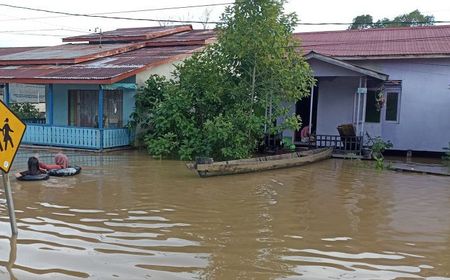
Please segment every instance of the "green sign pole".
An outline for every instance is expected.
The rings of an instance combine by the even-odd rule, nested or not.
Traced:
[[[5,192],[5,193],[7,204],[10,219],[11,229],[12,235],[17,235],[18,233],[18,229],[17,227],[13,201],[10,183],[9,177],[8,173],[3,172],[2,170],[2,175]]]

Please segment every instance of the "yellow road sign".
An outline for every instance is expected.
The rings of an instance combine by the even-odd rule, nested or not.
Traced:
[[[7,173],[8,173],[11,167],[21,142],[26,129],[26,125],[0,100],[0,169]]]

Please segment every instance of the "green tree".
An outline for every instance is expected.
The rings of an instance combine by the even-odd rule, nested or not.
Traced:
[[[314,81],[310,67],[296,49],[300,43],[293,38],[292,33],[297,22],[296,14],[285,14],[283,8],[284,0],[239,0],[232,6],[227,7],[222,17],[222,23],[217,27],[218,37],[217,43],[206,47],[202,52],[195,54],[175,69],[175,79],[170,81],[154,76],[147,81],[146,87],[138,93],[136,107],[135,124],[144,123],[147,129],[144,139],[148,150],[152,155],[175,156],[184,159],[191,159],[196,156],[210,156],[217,159],[247,158],[258,146],[263,138],[264,133],[275,133],[286,128],[297,129],[300,123],[299,117],[289,112],[284,104],[298,100],[309,93],[310,88]],[[275,125],[277,119],[284,120]]]
[[[400,27],[425,26],[435,25],[435,19],[433,15],[424,15],[417,9],[407,14],[400,15],[391,20],[388,18],[383,18],[378,20],[374,23],[371,15],[361,15],[354,18],[352,23],[349,27],[349,29],[360,29],[377,28]]]
[[[424,15],[418,10],[417,10],[412,11],[412,12],[395,17],[392,23],[386,25],[386,27],[398,27],[419,26],[425,26],[434,25],[435,20],[433,15]]]
[[[13,103],[10,105],[10,109],[21,119],[36,119],[40,116],[39,112],[33,104],[25,102],[26,103]]]
[[[364,29],[371,28],[373,25],[373,18],[371,15],[367,14],[365,15],[361,15],[354,18],[351,25],[350,25],[348,29],[352,30],[357,29]]]

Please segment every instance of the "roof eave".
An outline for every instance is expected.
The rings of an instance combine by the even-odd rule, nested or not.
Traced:
[[[388,55],[366,56],[332,56],[335,58],[342,60],[388,60],[407,59],[419,59],[440,58],[450,58],[450,54],[432,54],[428,55],[419,54],[415,55]]]
[[[366,76],[368,76],[381,80],[385,81],[389,79],[389,75],[371,70],[363,67],[353,65],[343,61],[337,58],[323,55],[315,52],[310,52],[303,56],[307,60],[314,58],[324,62],[356,72]]]
[[[204,46],[185,52],[185,53],[169,57],[165,59],[149,64],[143,66],[129,71],[115,76],[98,79],[94,78],[85,78],[83,79],[79,78],[57,77],[49,77],[19,78],[14,78],[0,77],[0,83],[13,83],[36,84],[112,84],[133,76],[151,68],[153,68],[164,64],[168,64],[185,58],[189,56],[198,51],[202,50]]]

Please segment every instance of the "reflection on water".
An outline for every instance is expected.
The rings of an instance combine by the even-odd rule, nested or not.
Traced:
[[[82,174],[68,178],[55,178],[39,182],[21,182],[12,180],[19,233],[17,239],[11,238],[6,206],[2,189],[0,197],[0,279],[212,279],[402,279],[409,278],[450,279],[450,179],[446,177],[385,172],[359,167],[350,161],[331,160],[308,166],[262,173],[201,179],[186,169],[182,162],[154,160],[137,152],[119,152],[105,155],[69,154],[72,162],[84,167]],[[24,170],[26,160],[32,153],[22,152],[16,160],[15,171]],[[50,162],[53,155],[40,152],[40,159]]]

